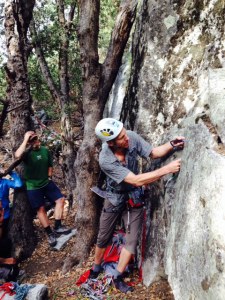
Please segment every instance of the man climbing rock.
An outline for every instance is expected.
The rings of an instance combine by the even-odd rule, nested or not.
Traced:
[[[179,172],[181,164],[181,159],[173,161],[157,170],[141,174],[138,174],[138,156],[145,158],[151,157],[152,159],[161,158],[169,154],[176,147],[183,150],[184,144],[184,137],[177,137],[172,141],[154,148],[140,136],[134,132],[125,129],[120,121],[110,118],[105,118],[98,123],[95,129],[97,137],[103,142],[102,149],[99,156],[99,162],[101,170],[106,174],[106,197],[100,220],[99,230],[95,252],[95,259],[93,267],[90,273],[90,278],[96,278],[101,271],[101,264],[105,250],[113,234],[118,218],[122,217],[126,230],[126,243],[121,252],[117,268],[113,274],[115,287],[125,293],[134,289],[127,285],[123,280],[122,276],[133,254],[135,254],[138,238],[143,218],[143,209],[142,186],[146,185],[158,180],[165,175]]]
[[[41,224],[44,228],[46,233],[48,236],[48,241],[50,246],[53,247],[57,244],[56,234],[69,234],[72,230],[68,228],[61,224],[62,215],[63,215],[64,202],[65,200],[60,190],[52,180],[52,176],[53,168],[52,159],[49,150],[45,147],[41,146],[40,141],[36,133],[32,131],[29,131],[25,133],[23,142],[22,143],[15,153],[15,158],[20,158],[25,151],[27,146],[30,145],[31,146],[31,150],[27,152],[27,153],[23,159],[24,165],[24,176],[26,184],[28,197],[30,203],[32,207],[36,212]],[[55,202],[55,225],[54,230],[51,229],[47,215],[44,207],[46,199],[47,199],[53,203]]]

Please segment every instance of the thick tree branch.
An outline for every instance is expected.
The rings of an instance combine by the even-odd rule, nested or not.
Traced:
[[[100,0],[80,0],[79,6],[80,8],[80,20],[79,24],[78,37],[80,45],[81,59],[83,80],[87,80],[89,77],[94,75],[99,65],[98,48],[99,21],[100,5]]]
[[[18,105],[10,109],[8,109],[8,108],[10,104],[11,103],[7,100],[0,99],[0,101],[3,105],[3,109],[0,117],[0,137],[3,136],[3,126],[7,116],[7,114],[15,110],[16,110],[22,106],[28,103],[26,102],[28,101],[24,101]]]
[[[60,84],[61,92],[63,95],[63,101],[66,102],[69,100],[69,92],[70,88],[69,85],[68,64],[68,52],[69,46],[70,30],[73,18],[76,5],[76,1],[75,1],[71,4],[69,16],[69,20],[67,21],[65,17],[65,9],[64,0],[58,0],[56,1],[57,5],[58,17],[60,25],[62,30],[61,34],[59,52],[59,70]]]
[[[135,19],[136,10],[137,4],[137,0],[127,0],[122,2],[124,3],[120,6],[120,11],[117,17],[111,39],[110,44],[107,55],[105,61],[103,65],[102,76],[102,86],[103,84],[102,93],[102,101],[104,101],[104,106],[106,102],[110,91],[117,75],[119,68],[121,64],[123,55],[127,42],[129,38],[130,32]]]
[[[58,19],[61,26],[60,46],[59,49],[59,71],[60,83],[61,93],[63,94],[64,98],[64,103],[68,102],[69,98],[69,87],[68,66],[68,59],[69,39],[69,34],[67,28],[67,23],[65,17],[64,4],[64,0],[57,0]]]
[[[60,92],[55,84],[50,72],[49,68],[45,59],[40,42],[38,38],[35,26],[35,23],[33,19],[30,24],[30,30],[33,40],[35,51],[42,73],[42,74],[45,79],[48,86],[50,92],[54,100],[55,98],[58,103],[59,107],[62,107],[62,96]]]
[[[25,0],[21,0],[20,3],[21,4],[17,6],[20,7],[23,18],[20,18],[19,21],[21,23],[21,27],[25,32],[24,31],[24,36],[26,36],[28,28],[29,28],[30,21],[32,20],[33,16],[33,8],[35,4],[35,0],[28,0],[30,1]],[[13,1],[15,2],[15,5],[17,5],[17,1]]]
[[[22,154],[21,158],[18,159],[13,162],[4,172],[5,173],[0,173],[0,178],[5,176],[11,173],[11,171],[15,168],[22,162],[24,158],[27,154],[27,153],[31,151],[32,147],[31,145],[30,148],[29,146],[23,154]]]
[[[24,101],[18,105],[13,107],[13,108],[7,110],[7,114],[15,110],[16,110],[26,104],[27,104],[27,101]]]
[[[59,21],[62,27],[64,27],[66,23],[64,11],[64,0],[57,0],[56,3],[57,3],[57,7],[58,13]]]
[[[72,23],[72,22],[74,18],[75,11],[77,3],[77,1],[75,1],[77,0],[73,1],[71,5],[69,14],[68,19],[68,24],[70,30]]]
[[[68,19],[66,21],[65,15],[64,0],[57,0],[56,2],[57,4],[59,20],[62,26],[63,24],[68,33],[71,28],[74,17],[76,7],[77,3],[77,0],[72,1],[72,2],[70,6],[68,15]]]

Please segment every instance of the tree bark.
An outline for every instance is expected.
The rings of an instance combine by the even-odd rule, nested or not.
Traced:
[[[78,36],[80,45],[83,82],[83,91],[82,96],[83,102],[84,124],[84,132],[83,141],[79,149],[75,163],[76,181],[76,191],[78,208],[75,220],[77,228],[77,236],[73,252],[66,260],[63,267],[63,273],[67,272],[72,266],[85,260],[88,256],[97,234],[98,226],[98,212],[99,214],[97,199],[90,189],[97,181],[99,171],[98,156],[99,143],[96,138],[94,131],[96,124],[102,117],[105,104],[112,86],[120,67],[121,61],[134,19],[137,2],[128,0],[124,1],[115,24],[110,45],[106,59],[103,65],[99,64],[98,49],[99,15],[100,9],[100,0],[83,0],[79,2],[80,13],[79,36]]]
[[[60,42],[59,57],[59,69],[60,87],[62,96],[61,117],[61,124],[63,140],[62,148],[63,164],[63,172],[65,176],[66,185],[68,193],[68,198],[71,204],[73,200],[73,195],[76,183],[75,180],[75,174],[73,166],[76,156],[76,151],[74,143],[74,136],[72,127],[71,123],[70,106],[70,101],[71,101],[69,93],[70,89],[69,85],[68,64],[69,40],[71,28],[72,20],[73,20],[76,3],[74,0],[71,6],[68,20],[66,20],[65,15],[64,0],[57,0],[58,12],[58,17],[62,30]]]
[[[15,1],[9,0],[5,0],[5,21],[6,43],[8,54],[8,59],[6,67],[7,83],[8,81],[7,94],[6,99],[10,104],[10,108],[19,107],[15,110],[12,110],[9,115],[10,121],[11,140],[13,152],[16,150],[23,139],[24,133],[32,128],[32,122],[30,116],[32,112],[31,107],[31,98],[27,73],[27,31],[32,15],[35,0],[26,1],[26,0]],[[10,233],[9,233],[13,243],[13,255],[17,258],[22,258],[30,256],[35,246],[35,238],[31,211],[24,188],[21,189],[14,192],[14,204],[10,222]]]
[[[4,135],[3,130],[4,123],[6,119],[7,115],[8,105],[9,107],[9,101],[5,101],[1,99],[0,98],[0,102],[3,104],[3,108],[0,118],[0,137],[2,137]]]

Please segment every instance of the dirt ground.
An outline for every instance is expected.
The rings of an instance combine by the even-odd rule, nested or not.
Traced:
[[[66,299],[71,300],[82,300],[87,299],[80,292],[80,288],[75,284],[78,279],[86,270],[90,269],[93,263],[94,248],[91,253],[89,259],[84,263],[82,267],[74,267],[69,273],[62,275],[61,269],[64,261],[68,254],[71,253],[74,239],[69,240],[63,249],[59,251],[52,251],[48,245],[46,237],[38,222],[36,220],[36,227],[38,238],[38,244],[36,250],[30,258],[21,264],[21,268],[25,270],[26,274],[26,277],[23,282],[30,283],[42,283],[47,285],[49,290],[49,298],[52,300]],[[147,300],[174,300],[172,292],[166,280],[162,280],[153,284],[148,288],[138,281],[138,275],[134,273],[128,280],[130,280],[138,283],[134,286],[134,292],[126,294],[122,294],[112,287],[109,290],[105,296],[105,300],[121,299],[122,300],[132,299]],[[66,224],[72,227],[74,217],[67,217]]]

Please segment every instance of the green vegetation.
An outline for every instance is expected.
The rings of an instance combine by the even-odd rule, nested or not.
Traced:
[[[47,1],[45,0],[38,4],[34,12],[34,18],[39,41],[50,71],[51,75],[56,86],[60,89],[59,80],[59,53],[60,39],[63,34],[63,30],[64,30],[58,20],[57,7],[53,1]],[[54,119],[59,119],[60,112],[56,102],[52,98],[47,85],[43,77],[35,54],[32,54],[29,60],[28,71],[29,69],[29,76],[31,87],[31,91],[35,108],[39,109],[43,108],[47,111],[48,115]],[[76,9],[74,19],[69,34],[70,42],[70,46],[68,50],[68,54],[69,80],[71,101],[73,102],[80,97],[81,91],[81,72],[79,60],[80,60],[79,49],[77,38],[76,30],[78,19],[78,14]],[[67,0],[65,3],[65,9],[66,15],[70,8],[71,1]]]
[[[60,38],[62,34],[62,29],[58,21],[57,8],[54,1],[44,0],[37,2],[34,12],[34,18],[39,40],[47,62],[48,62],[48,66],[55,84],[59,87],[59,52]],[[59,119],[60,112],[56,102],[52,98],[47,85],[43,77],[35,54],[33,49],[29,57],[28,66],[28,72],[30,83],[30,89],[35,109],[37,110],[44,109],[52,119]],[[72,23],[70,34],[69,61],[69,80],[71,103],[80,101],[81,95],[82,80],[80,64],[80,60],[79,45],[77,37],[77,29],[79,17],[78,9],[76,7],[74,19]],[[109,44],[114,23],[119,10],[120,0],[101,0],[100,13],[99,49],[100,62],[104,60]],[[5,99],[7,84],[5,77],[5,71],[0,56],[0,98]],[[65,12],[68,13],[72,0],[65,0]],[[73,106],[67,109],[72,112],[77,105],[71,105]]]
[[[99,42],[99,48],[100,60],[103,61],[105,57],[109,44],[111,36],[111,34],[115,21],[117,15],[119,10],[120,1],[118,0],[101,0],[100,13],[100,21]]]

